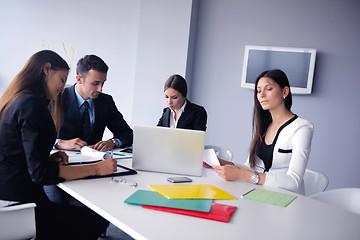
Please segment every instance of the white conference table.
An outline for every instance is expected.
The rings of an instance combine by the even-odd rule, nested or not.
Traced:
[[[202,177],[188,176],[193,179],[192,184],[211,184],[229,193],[238,198],[237,200],[215,200],[215,202],[229,205],[238,206],[229,223],[142,208],[141,206],[127,204],[123,201],[138,189],[151,190],[147,185],[158,184],[172,184],[167,181],[168,177],[175,175],[140,171],[135,175],[121,176],[119,178],[135,180],[139,186],[135,188],[128,185],[119,183],[111,183],[110,178],[105,178],[69,181],[59,184],[59,187],[90,208],[135,239],[147,239],[151,240],[172,239],[268,239],[289,239],[294,240],[299,239],[324,239],[329,240],[334,239],[360,239],[360,215],[347,211],[313,199],[292,193],[298,196],[288,207],[280,207],[244,199],[240,196],[256,186],[243,181],[226,182],[211,169],[203,169]],[[117,161],[124,166],[131,167],[131,158]],[[284,190],[257,186],[257,187],[280,192],[290,193]]]

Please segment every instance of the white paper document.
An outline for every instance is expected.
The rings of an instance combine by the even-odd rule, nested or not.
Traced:
[[[81,148],[81,153],[86,156],[103,160],[111,157],[110,153],[98,151],[87,146],[85,146]]]
[[[203,160],[205,163],[211,166],[216,165],[220,166],[220,163],[218,159],[214,150],[215,149],[205,149],[204,151]]]
[[[126,169],[120,165],[117,165],[117,170],[113,173],[118,173],[127,172],[130,170]]]
[[[84,163],[82,164],[89,163],[94,163],[102,160],[104,159],[93,157],[88,156],[81,154],[83,153],[77,152],[72,152],[68,153],[69,160],[68,158],[69,165],[70,164],[79,164]]]

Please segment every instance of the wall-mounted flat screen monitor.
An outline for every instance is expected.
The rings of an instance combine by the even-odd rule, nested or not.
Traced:
[[[246,45],[245,49],[243,69],[241,87],[254,89],[256,79],[262,72],[266,70],[279,69],[285,72],[288,78],[290,85],[292,94],[311,94],[314,73],[316,53],[316,49],[302,48],[277,47],[267,46],[258,46]]]

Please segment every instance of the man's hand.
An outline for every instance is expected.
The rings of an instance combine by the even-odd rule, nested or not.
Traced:
[[[87,145],[87,143],[79,138],[74,138],[76,139],[66,140],[61,140],[57,143],[55,147],[58,149],[62,149],[67,150],[77,149],[79,150],[83,147]]]
[[[106,141],[100,141],[94,145],[90,146],[92,148],[99,151],[108,151],[112,150],[115,146],[115,145],[111,139],[110,139]]]

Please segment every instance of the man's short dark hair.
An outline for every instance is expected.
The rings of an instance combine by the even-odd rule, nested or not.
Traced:
[[[85,74],[92,69],[103,73],[107,73],[108,69],[108,67],[106,63],[99,57],[95,55],[86,55],[78,61],[76,71],[77,75],[83,75]]]

